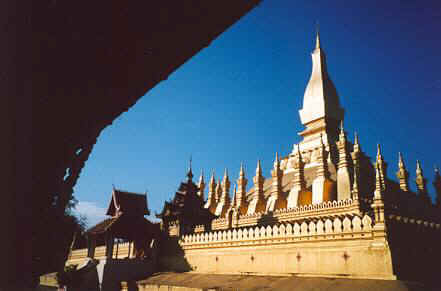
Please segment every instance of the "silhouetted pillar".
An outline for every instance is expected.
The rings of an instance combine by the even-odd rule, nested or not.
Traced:
[[[113,256],[114,237],[112,234],[108,234],[106,238],[106,259],[111,260]]]
[[[93,259],[95,255],[96,241],[96,237],[93,235],[89,235],[87,236],[88,252],[87,257],[88,257]]]

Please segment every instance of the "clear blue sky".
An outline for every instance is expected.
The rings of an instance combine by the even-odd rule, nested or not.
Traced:
[[[170,199],[185,176],[191,154],[196,179],[204,168],[207,182],[209,173],[214,169],[217,179],[227,167],[232,181],[237,179],[240,162],[245,162],[250,187],[257,160],[261,159],[265,177],[269,177],[275,151],[285,156],[300,139],[297,133],[303,129],[298,116],[305,87],[311,72],[311,52],[314,46],[315,22],[319,20],[322,46],[326,52],[329,72],[340,96],[340,100],[346,111],[345,126],[352,141],[354,130],[359,133],[362,149],[371,156],[375,157],[376,143],[381,143],[385,159],[389,163],[388,176],[395,179],[398,151],[402,151],[411,176],[411,188],[415,189],[415,159],[421,159],[431,197],[435,196],[432,184],[434,164],[441,165],[440,145],[441,141],[440,117],[441,103],[441,4],[437,1],[292,1],[273,0],[265,1],[238,22],[146,95],[131,109],[103,131],[74,189],[74,195],[80,202],[79,211],[88,215],[91,224],[100,218],[108,204],[113,184],[118,188],[142,193],[148,190],[150,210],[160,212],[165,199]]]

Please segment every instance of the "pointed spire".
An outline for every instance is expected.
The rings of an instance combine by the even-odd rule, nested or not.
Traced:
[[[344,110],[340,105],[338,94],[336,89],[327,71],[326,59],[324,51],[320,43],[320,34],[317,30],[315,48],[312,53],[312,72],[306,88],[303,99],[303,107],[299,112],[302,124],[306,126],[306,130],[300,134],[305,138],[314,135],[320,130],[326,133],[331,139],[333,143],[338,136],[338,124],[344,117]],[[329,126],[324,124],[331,124]]]
[[[204,172],[202,168],[201,170],[201,174],[199,180],[199,184],[203,183],[204,184],[205,184],[204,177]]]
[[[113,189],[112,190],[112,198],[115,210],[115,215],[119,215],[118,214],[120,207],[118,204],[116,196],[116,189],[114,185],[112,184]]]
[[[355,145],[359,146],[359,143],[358,134],[355,130],[354,137],[354,147]]]
[[[225,168],[223,180],[222,185],[222,198],[220,199],[228,200],[229,198],[230,180],[229,182],[228,172],[227,168]]]
[[[218,203],[222,194],[221,181],[219,177],[218,182],[216,185],[215,192],[215,199],[216,203]]]
[[[375,189],[374,193],[373,202],[371,205],[374,211],[375,219],[376,223],[379,223],[374,227],[381,227],[383,222],[384,222],[384,212],[383,191],[384,187],[382,184],[382,178],[380,166],[378,163],[375,166],[376,175],[375,178]]]
[[[399,152],[399,160],[398,165],[399,169],[405,169],[405,166],[402,154],[403,153]]]
[[[226,167],[224,173],[223,181],[229,180],[228,174],[228,170]]]
[[[361,148],[360,150],[359,140],[357,132],[355,132],[354,135],[354,140],[353,151],[351,154],[353,164],[354,168],[354,173],[355,171],[359,172],[360,162]],[[355,180],[355,177],[354,178]]]
[[[377,144],[377,160],[382,159],[381,151],[381,147],[380,144]]]
[[[246,180],[245,176],[245,172],[243,164],[243,162],[241,162],[240,170],[239,175],[238,183],[242,183],[239,181],[243,181]]]
[[[218,202],[216,206],[215,215],[222,217],[225,217],[226,212],[230,207],[230,198],[229,194],[230,186],[230,182],[228,176],[228,172],[226,168],[224,174],[222,184],[220,180],[216,190],[216,191],[218,195]]]
[[[236,199],[237,201],[237,186],[235,183],[233,191],[233,197],[231,205],[231,207],[236,207],[238,203],[237,203]]]
[[[194,178],[192,171],[192,156],[190,156],[189,164],[189,168],[187,174],[188,180],[191,181],[192,181],[193,176]]]
[[[245,176],[245,173],[243,163],[241,163],[239,177],[237,180],[237,187],[238,187],[236,195],[236,206],[240,214],[245,214],[246,212],[246,186],[248,181]]]
[[[354,200],[358,200],[359,196],[358,181],[358,169],[354,169],[354,179],[352,189],[352,199]]]
[[[398,169],[399,167],[397,174],[396,172],[397,178],[399,179],[400,189],[406,192],[409,191],[408,182],[408,172],[405,166],[403,157],[401,153],[402,152],[399,152]]]
[[[318,28],[317,26],[316,39],[316,49],[320,49],[320,33]]]
[[[277,151],[276,153],[273,170],[271,172],[272,177],[270,189],[270,196],[267,200],[265,210],[266,212],[271,211],[278,210],[276,209],[286,208],[287,201],[286,201],[285,197],[282,197],[282,182],[283,172],[280,166],[280,161]]]
[[[327,154],[325,146],[323,142],[322,134],[320,134],[320,142],[319,155],[317,159],[318,164],[317,166],[316,177],[320,177],[329,178],[328,163],[326,157]]]
[[[354,139],[353,152],[358,153],[362,152],[361,151],[361,148],[359,142],[359,137],[357,132],[355,130],[354,135]]]
[[[294,173],[293,171],[294,176],[292,180],[292,187],[288,194],[287,201],[287,208],[292,208],[297,207],[299,198],[302,192],[306,190],[306,182],[304,174],[304,165],[300,149],[300,143],[294,147],[298,149],[293,158],[293,165]]]
[[[216,184],[215,179],[215,173],[213,170],[212,173],[210,180],[210,185],[215,185]]]
[[[256,174],[256,176],[262,176],[262,172],[260,158],[257,163]]]
[[[274,166],[274,169],[279,169],[280,167],[280,161],[278,156],[278,152],[276,152],[276,154],[273,166]]]
[[[300,144],[298,144],[297,147],[297,153],[296,158],[299,166],[303,163],[302,156],[300,149]]]
[[[315,48],[318,49],[320,48],[320,28],[318,22],[317,22],[315,27],[316,29],[315,45]]]
[[[216,193],[217,187],[215,179],[215,174],[213,169],[209,184],[208,189],[208,195],[206,203],[204,207],[204,208],[208,209],[211,213],[214,213],[216,208],[217,198],[217,191]]]
[[[200,197],[201,197],[203,201],[204,199],[205,182],[204,179],[204,172],[202,168],[201,173],[201,175],[200,176],[198,185],[199,189],[198,193]]]
[[[277,188],[276,190],[278,191],[280,187],[279,187],[281,184],[281,178],[283,174],[283,173],[280,167],[280,162],[277,151],[276,154],[274,163],[274,167],[272,171],[271,172],[273,179],[273,183],[276,187]]]
[[[353,151],[351,154],[354,165],[354,166],[358,166],[359,159],[361,150],[360,148],[358,135],[357,132],[354,132],[354,140]]]
[[[302,173],[299,174],[302,176],[303,176],[304,170],[304,163],[302,157],[302,155],[300,149],[300,144],[298,144],[297,147],[297,152],[294,158],[295,160],[294,167],[295,169],[299,169]]]
[[[345,140],[343,141],[346,141],[346,135],[344,130],[343,121],[342,119],[340,122],[340,127],[339,140],[341,141]]]
[[[343,125],[343,119],[340,123],[340,128],[339,139],[337,143],[339,160],[338,159],[337,172],[337,200],[343,200],[351,198],[351,188],[352,186],[349,169],[351,161],[348,154],[349,150],[348,149],[348,145]]]
[[[340,123],[340,127],[338,140],[337,145],[340,150],[344,150],[344,154],[347,155],[349,150],[348,151],[347,139],[343,124],[343,120],[341,120]]]
[[[255,192],[258,198],[263,198],[263,190],[264,178],[262,174],[262,170],[260,160],[258,160],[255,177],[253,179]]]
[[[375,183],[374,200],[383,198],[382,197],[382,188],[383,190],[382,183],[381,179],[380,168],[378,164],[375,166],[376,174],[375,179],[376,177]]]
[[[427,191],[426,184],[427,182],[423,175],[423,170],[422,172],[421,164],[419,160],[417,160],[416,173],[416,180],[415,180],[419,194],[427,195]]]
[[[386,186],[386,180],[387,164],[384,160],[381,152],[381,148],[380,144],[377,144],[377,151],[376,162],[376,166],[378,166],[380,174],[382,187],[383,187],[383,191],[385,190]]]
[[[422,170],[421,165],[419,160],[417,160],[416,173],[418,175],[422,175]]]
[[[295,172],[293,184],[298,186],[300,190],[301,189],[305,189],[306,185],[306,183],[304,175],[304,165],[300,149],[300,145],[298,145],[297,148],[296,162],[294,166],[294,167],[296,171]]]

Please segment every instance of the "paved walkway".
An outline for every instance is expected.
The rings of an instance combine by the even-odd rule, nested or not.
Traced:
[[[343,291],[347,290],[370,291],[379,291],[384,290],[389,291],[415,291],[438,290],[428,288],[420,284],[400,281],[375,280],[361,279],[325,278],[296,277],[296,276],[286,277],[264,276],[242,275],[197,274],[199,273],[157,273],[146,279],[138,282],[139,289],[154,290],[147,287],[155,285],[159,291],[159,286],[175,286],[193,288],[199,288],[202,290],[235,290],[252,291],[263,290],[267,291],[271,290],[284,291],[292,290],[309,291],[330,291],[334,290]]]

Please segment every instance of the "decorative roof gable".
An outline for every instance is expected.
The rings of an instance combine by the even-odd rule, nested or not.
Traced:
[[[124,213],[126,214],[142,216],[150,214],[147,203],[147,198],[146,194],[139,194],[113,189],[112,196],[106,215],[114,217]]]

